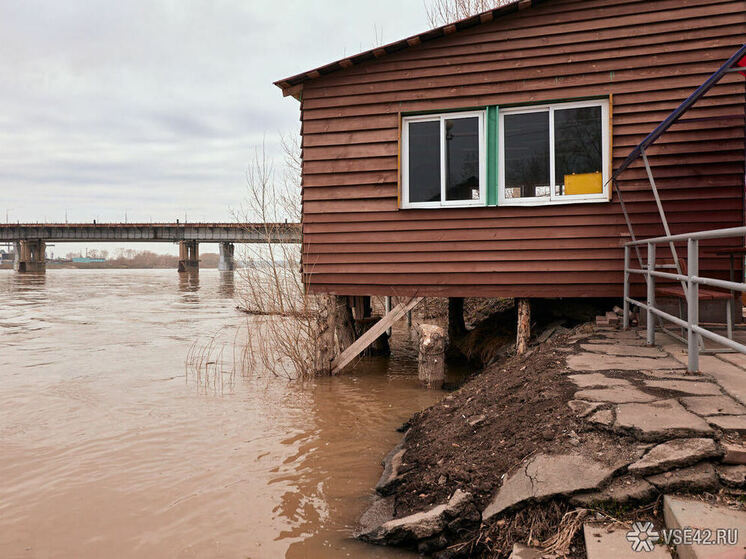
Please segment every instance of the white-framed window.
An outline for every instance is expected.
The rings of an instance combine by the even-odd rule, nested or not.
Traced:
[[[498,165],[498,205],[538,205],[609,201],[610,153],[609,100],[584,101],[499,109]]]
[[[402,208],[429,208],[486,205],[486,139],[484,111],[470,111],[402,117],[401,185]]]

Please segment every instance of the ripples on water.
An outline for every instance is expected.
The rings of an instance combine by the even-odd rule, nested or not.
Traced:
[[[233,341],[241,338],[241,329],[258,325],[234,309],[232,275],[204,269],[197,277],[180,275],[172,270],[49,270],[45,276],[20,275],[0,269],[0,557],[187,557],[274,558],[394,557],[406,554],[358,543],[349,537],[380,473],[380,459],[400,438],[394,429],[416,411],[434,403],[443,394],[418,388],[414,356],[403,324],[394,332],[398,359],[364,359],[351,374],[301,383],[277,378],[246,377],[233,370]],[[185,365],[190,351],[201,344],[214,343],[213,357],[222,351],[222,359],[200,373]]]

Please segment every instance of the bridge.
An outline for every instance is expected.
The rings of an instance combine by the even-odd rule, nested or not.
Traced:
[[[227,271],[235,269],[234,250],[236,243],[301,243],[301,225],[297,223],[180,223],[103,223],[69,224],[65,223],[43,224],[0,224],[0,243],[15,243],[14,269],[20,272],[43,272],[46,267],[46,242],[166,242],[179,244],[179,271],[197,270],[199,266],[199,243],[219,243],[220,249],[219,270]]]

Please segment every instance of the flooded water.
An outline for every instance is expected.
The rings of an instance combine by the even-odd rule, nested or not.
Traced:
[[[368,503],[380,471],[380,460],[400,438],[394,429],[416,411],[434,403],[443,394],[418,388],[412,352],[400,352],[401,358],[363,361],[351,374],[304,383],[245,375],[233,370],[233,341],[252,320],[234,309],[232,276],[212,270],[201,270],[198,280],[181,278],[174,270],[48,270],[46,276],[27,276],[0,269],[0,557],[45,558],[184,557],[268,558],[403,557],[407,555],[357,542],[350,537],[357,518]],[[222,352],[221,373],[206,377],[186,367],[187,355],[215,338],[213,354]],[[402,324],[393,334],[400,340],[408,335]]]

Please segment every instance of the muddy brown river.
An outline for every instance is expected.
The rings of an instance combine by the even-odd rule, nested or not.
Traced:
[[[243,374],[233,368],[234,340],[241,340],[241,328],[259,326],[235,309],[233,280],[214,270],[201,270],[198,281],[188,281],[172,270],[49,270],[45,276],[27,276],[0,269],[0,558],[264,558],[409,557],[404,553],[359,543],[350,537],[358,517],[367,505],[380,472],[380,460],[400,439],[394,429],[412,414],[441,398],[444,393],[418,388],[414,357],[405,324],[396,328],[397,358],[364,360],[348,375],[302,383],[278,378]],[[211,343],[219,372],[201,374],[188,365],[189,355]]]

